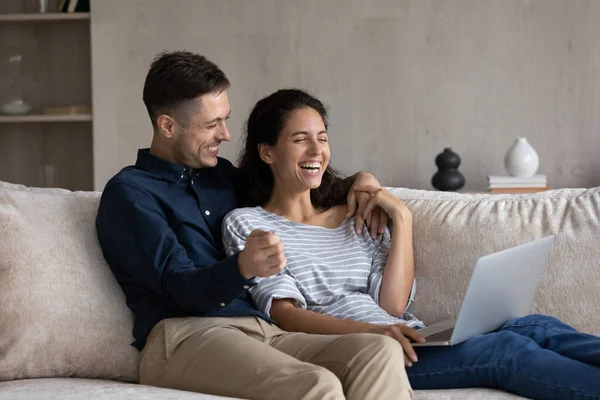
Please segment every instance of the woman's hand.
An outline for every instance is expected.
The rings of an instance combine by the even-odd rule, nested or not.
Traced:
[[[410,341],[424,343],[425,339],[415,330],[402,324],[390,325],[378,325],[360,321],[339,318],[296,307],[293,303],[291,299],[275,299],[273,301],[270,313],[273,318],[277,321],[280,328],[286,331],[295,332],[303,332],[311,334],[332,335],[343,335],[355,333],[369,333],[386,335],[391,337],[399,342],[403,349],[405,364],[411,367],[413,362],[417,362],[418,359]]]
[[[412,214],[410,210],[403,201],[394,196],[388,191],[380,187],[368,185],[369,186],[359,186],[355,187],[355,190],[360,193],[366,193],[370,195],[370,198],[367,204],[364,208],[362,217],[367,221],[371,217],[375,208],[380,207],[392,220],[397,221],[397,220],[412,221]]]
[[[370,214],[368,219],[363,218],[364,210],[372,196],[371,194],[365,191],[357,191],[357,187],[369,187],[380,188],[381,186],[377,179],[372,174],[364,172],[359,172],[356,177],[353,187],[349,191],[347,199],[348,210],[345,217],[350,219],[356,212],[356,218],[355,229],[358,234],[362,233],[365,222],[370,229],[372,238],[376,237],[378,233],[380,234],[384,232],[388,221],[388,216],[384,210],[380,207],[375,207]]]
[[[422,343],[426,341],[417,331],[402,324],[395,325],[372,325],[372,333],[376,333],[392,337],[400,343],[404,351],[404,360],[406,366],[411,367],[413,362],[417,362],[418,358],[411,343],[411,340],[415,342]]]

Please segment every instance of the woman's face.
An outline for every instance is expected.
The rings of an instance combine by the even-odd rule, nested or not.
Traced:
[[[282,130],[275,146],[260,145],[261,158],[270,165],[274,175],[276,185],[282,185],[294,190],[307,190],[319,187],[324,173],[329,163],[330,151],[327,132],[323,120],[317,111],[308,107],[292,111],[287,117]]]

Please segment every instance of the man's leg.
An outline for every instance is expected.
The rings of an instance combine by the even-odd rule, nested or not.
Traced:
[[[449,347],[416,347],[419,361],[406,370],[413,389],[440,389],[478,387],[497,388],[533,399],[553,400],[584,399],[591,400],[600,398],[600,368],[567,358],[552,351],[542,348],[530,338],[510,331],[501,331],[488,334],[476,336],[458,345]]]
[[[288,399],[324,399],[339,400],[344,399],[342,385],[333,373],[322,367],[301,361],[270,346],[264,342],[264,334],[257,319],[253,317],[238,317],[236,318],[185,318],[164,320],[155,326],[141,355],[140,366],[140,382],[144,384],[212,394],[250,399],[271,399],[275,400]]]
[[[525,317],[513,319],[506,323],[500,330],[508,330],[530,338],[536,342],[540,347],[551,350],[568,358],[600,367],[600,337],[595,336],[579,332],[570,326],[553,317],[541,315],[530,315]]]
[[[372,334],[353,334],[336,336],[332,335],[312,335],[301,333],[285,332],[261,320],[266,336],[270,338],[270,344],[275,348],[297,359],[324,367],[333,372],[342,383],[346,397],[350,400],[385,400],[390,399],[399,400],[412,399],[412,390],[407,379],[402,348],[397,341],[387,336]]]

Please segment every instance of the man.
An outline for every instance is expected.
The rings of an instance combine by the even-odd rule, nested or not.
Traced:
[[[254,278],[275,275],[285,267],[283,248],[276,234],[256,231],[243,251],[227,259],[222,251],[220,224],[225,214],[238,206],[236,170],[229,161],[217,157],[220,143],[231,140],[225,123],[230,114],[227,91],[229,82],[224,73],[213,63],[199,55],[186,52],[164,53],[155,59],[146,77],[143,98],[152,122],[154,134],[150,148],[139,150],[135,166],[126,167],[108,182],[102,195],[96,223],[100,244],[134,314],[134,346],[140,350],[140,382],[146,384],[237,397],[257,399],[399,399],[413,397],[405,372],[402,347],[394,340],[381,335],[359,334],[340,336],[325,336],[284,332],[254,307],[246,292]],[[370,223],[372,234],[385,225],[386,215],[380,214]],[[361,184],[379,184],[370,174],[361,174],[356,180]],[[349,191],[349,215],[356,209],[354,191]],[[359,216],[368,199],[363,198],[359,205]],[[361,231],[364,223],[359,217],[356,228]]]

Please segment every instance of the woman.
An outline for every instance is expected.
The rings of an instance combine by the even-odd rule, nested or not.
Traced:
[[[285,245],[286,268],[276,276],[258,280],[251,293],[257,307],[272,317],[283,330],[319,334],[339,334],[369,332],[395,337],[404,350],[408,376],[414,389],[437,389],[467,387],[493,387],[531,398],[548,399],[600,399],[600,338],[581,333],[551,317],[536,315],[511,320],[496,332],[478,336],[452,347],[419,347],[416,353],[409,341],[424,341],[416,329],[423,324],[406,310],[414,296],[414,267],[412,247],[412,215],[406,205],[386,191],[361,188],[373,195],[363,214],[367,218],[378,206],[386,212],[394,223],[393,235],[386,231],[372,239],[366,230],[354,234],[351,220],[346,219],[344,206],[332,207],[326,200],[336,189],[336,175],[329,165],[330,153],[327,130],[327,112],[320,101],[299,90],[281,90],[257,102],[248,120],[246,144],[240,159],[240,168],[247,184],[245,208],[235,210],[226,217],[223,224],[223,238],[226,251],[231,254],[241,250],[252,231],[275,232]]]

